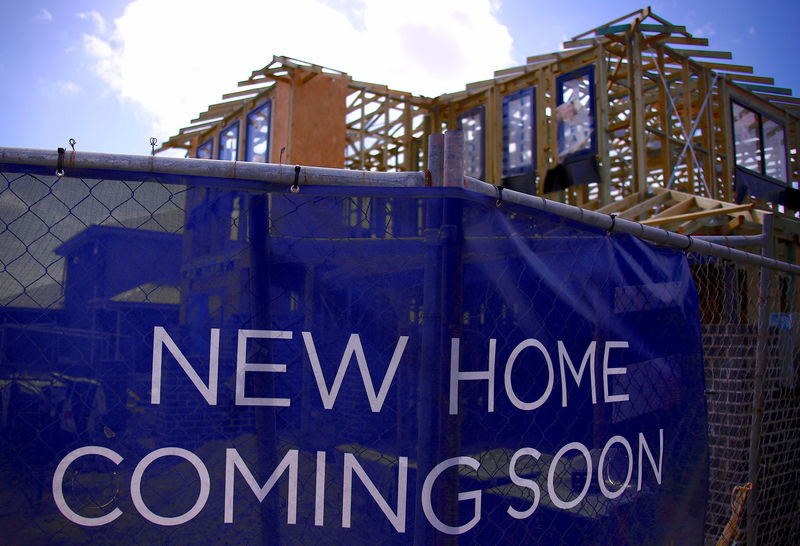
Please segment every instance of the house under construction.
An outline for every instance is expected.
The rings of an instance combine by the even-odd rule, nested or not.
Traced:
[[[345,525],[344,492],[343,451],[360,457],[372,478],[366,505],[382,519],[361,527],[367,540],[388,529],[381,490],[399,494],[392,529],[401,521],[398,454],[416,451],[416,478],[440,461],[431,446],[492,461],[491,471],[461,476],[486,493],[483,511],[507,518],[516,489],[507,489],[518,441],[541,449],[542,459],[560,460],[565,430],[578,430],[595,453],[622,421],[638,427],[653,415],[668,429],[662,493],[678,483],[679,503],[642,488],[642,428],[623,429],[639,442],[638,486],[612,463],[601,450],[595,489],[590,465],[564,465],[564,472],[526,465],[525,475],[565,488],[558,496],[598,499],[570,507],[554,493],[541,494],[542,508],[516,536],[485,517],[486,530],[504,532],[503,541],[586,542],[657,541],[655,520],[697,537],[704,519],[705,543],[730,544],[740,528],[749,543],[800,543],[800,312],[800,265],[799,252],[800,100],[685,30],[644,9],[577,36],[556,53],[537,56],[459,91],[431,98],[355,80],[344,72],[278,56],[162,145],[208,161],[0,148],[0,236],[0,365],[2,444],[4,523],[26,543],[53,540],[119,542],[119,536],[158,540],[164,534],[127,506],[120,522],[109,525],[127,494],[118,495],[117,469],[109,502],[86,484],[110,483],[91,464],[67,475],[68,449],[110,445],[129,461],[157,444],[198,449],[227,484],[239,472],[259,500],[246,520],[237,504],[237,527],[219,521],[222,487],[214,486],[209,508],[180,535],[182,517],[157,516],[199,498],[181,471],[173,483],[149,477],[161,493],[151,523],[174,525],[171,539],[193,542],[202,530],[250,543],[286,535],[307,542],[364,542]],[[620,340],[632,326],[646,330],[628,374],[604,363],[603,377],[622,373],[642,403],[616,413],[584,396],[584,413],[553,396],[554,420],[545,414],[485,412],[483,398],[456,418],[436,390],[445,386],[463,335],[463,381],[516,342],[546,331],[561,356],[562,340]],[[303,459],[285,460],[259,492],[222,444],[242,446],[252,438],[258,476],[284,447]],[[94,516],[55,524],[56,507],[44,503],[53,466],[61,471],[69,505]],[[424,203],[460,193],[437,187],[444,157],[457,167],[447,185],[465,184],[481,205],[453,208]],[[318,358],[342,354],[340,333],[363,332],[368,353],[347,352],[329,390]],[[280,467],[295,475],[308,519],[289,523],[290,500],[278,518],[271,502],[284,498]],[[640,240],[686,249],[686,258],[662,253],[682,269],[681,275],[633,274],[661,253]],[[613,243],[611,232],[630,236],[647,254],[620,250],[620,261],[594,251]],[[378,393],[367,391],[366,353],[372,362],[393,362],[398,375],[386,371]],[[156,384],[156,335],[172,359]],[[349,355],[355,355],[364,382],[342,383]],[[475,224],[463,247],[451,224],[457,217]],[[725,245],[761,249],[767,258],[708,243],[713,235],[726,235]],[[397,368],[406,341],[411,338],[419,363]],[[560,293],[577,293],[586,313],[559,304]],[[661,458],[647,450],[654,479],[661,486]],[[395,194],[378,184],[401,179],[414,182]],[[413,541],[429,536],[417,507]],[[258,345],[257,331],[293,343]],[[691,386],[695,408],[681,404],[681,388]],[[159,448],[135,467],[140,478],[152,457],[167,456]],[[296,477],[316,459],[316,481]],[[462,521],[454,504],[442,505],[449,520]],[[585,355],[579,373],[569,362],[577,389],[588,361]],[[257,399],[281,407],[280,413],[245,402]],[[570,211],[549,225],[550,208]],[[502,187],[578,206],[564,207]],[[525,386],[540,387],[539,376],[523,375]],[[566,226],[594,229],[585,239]],[[254,398],[273,390],[291,398]],[[485,393],[480,377],[469,400]],[[287,382],[260,381],[278,371]]]
[[[497,70],[492,79],[468,84],[465,89],[432,98],[355,80],[346,73],[289,58],[277,56],[175,135],[163,143],[162,149],[183,148],[189,157],[384,171],[424,171],[428,165],[429,137],[454,129],[462,132],[464,174],[487,182],[691,236],[753,236],[774,230],[774,258],[800,264],[798,248],[800,199],[800,100],[790,90],[776,87],[772,78],[753,74],[753,67],[734,64],[732,53],[708,49],[708,41],[646,9],[623,16],[572,38],[558,52],[528,57],[525,65]],[[710,437],[710,465],[707,537],[720,537],[731,513],[730,492],[744,474],[757,475],[759,462],[749,453],[745,427],[729,434],[731,422],[755,423],[755,402],[745,403],[744,391],[753,391],[753,353],[732,350],[742,344],[754,349],[759,297],[755,274],[700,261],[693,264],[702,314]],[[770,336],[797,336],[796,281],[785,276],[773,290],[777,314],[768,317]],[[768,413],[770,453],[786,452],[784,428],[797,427],[796,408],[782,383],[771,380],[774,407],[792,406],[789,412]],[[771,460],[773,480],[761,493],[771,504],[792,511],[791,493],[784,490],[795,470]],[[790,353],[771,357],[793,378],[798,344],[792,340]],[[230,217],[236,226],[242,204],[232,195]],[[785,528],[760,519],[763,532]],[[781,331],[780,317],[789,317],[791,325]],[[762,246],[767,238],[740,238]],[[785,518],[782,508],[769,517]]]
[[[732,64],[730,52],[708,50],[708,40],[694,35],[644,8],[574,37],[559,52],[528,57],[525,65],[498,70],[490,80],[468,84],[464,90],[430,98],[355,80],[346,73],[284,57],[277,57],[238,85],[242,89],[227,94],[163,144],[163,148],[185,148],[190,157],[297,164],[371,170],[425,170],[428,135],[454,129],[463,130],[465,174],[485,181],[686,234],[760,234],[764,211],[776,214],[777,257],[794,263],[793,241],[800,229],[794,218],[800,204],[797,186],[800,157],[800,101],[787,89],[775,87],[773,78],[754,75],[752,67]]]

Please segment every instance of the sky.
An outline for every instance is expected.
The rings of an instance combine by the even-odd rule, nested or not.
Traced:
[[[406,0],[402,3],[379,0],[232,0],[72,0],[65,2],[36,0],[0,2],[0,147],[51,149],[68,146],[69,138],[76,139],[76,150],[128,154],[149,154],[151,136],[163,142],[227,92],[237,90],[237,83],[270,62],[273,55],[285,55],[347,72],[356,80],[385,84],[393,88],[429,96],[460,90],[469,82],[491,78],[495,70],[523,64],[527,56],[557,51],[563,41],[646,6],[640,2],[584,0],[546,2],[539,0]],[[653,12],[697,36],[709,38],[709,49],[733,52],[731,63],[753,66],[757,75],[774,77],[776,86],[789,88],[800,97],[800,61],[795,33],[800,29],[800,2],[796,0],[663,0],[650,3]]]

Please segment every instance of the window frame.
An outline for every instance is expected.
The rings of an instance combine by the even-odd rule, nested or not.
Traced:
[[[195,151],[195,157],[201,159],[214,159],[214,140],[216,139],[212,136],[198,146]],[[206,147],[207,145],[209,149],[209,156],[206,158],[202,158],[199,156],[200,150]]]
[[[271,150],[272,128],[272,100],[269,99],[255,107],[248,112],[245,117],[246,128],[245,135],[245,161],[253,162],[251,150],[251,140],[252,130],[250,124],[250,119],[252,115],[265,109],[268,111],[267,132],[265,157],[264,162],[269,164]]]
[[[792,187],[790,177],[789,158],[787,138],[787,129],[785,123],[767,114],[762,110],[753,106],[738,98],[730,97],[731,137],[734,167],[743,171],[763,178],[784,187]],[[759,147],[758,151],[760,164],[760,169],[757,171],[738,163],[737,140],[734,111],[735,105],[754,114],[757,118],[758,128]],[[769,120],[783,129],[783,162],[786,181],[767,174],[768,167],[766,157],[766,136],[764,130],[765,120]]]
[[[480,161],[480,171],[477,176],[467,173],[465,168],[465,175],[474,177],[480,180],[485,180],[486,176],[486,120],[485,105],[480,105],[458,114],[456,120],[456,129],[463,131],[463,120],[466,118],[471,118],[477,115],[480,121],[480,130],[481,136],[479,145]],[[461,140],[465,143],[464,150],[464,155],[466,155],[466,141],[463,141],[464,135]]]
[[[240,144],[240,120],[237,119],[224,127],[219,133],[217,155],[217,160],[223,160],[222,156],[224,149],[223,144],[224,134],[234,127],[236,128],[236,151],[233,159],[224,159],[231,161],[236,161],[238,160]]]
[[[564,157],[567,161],[588,156],[597,154],[597,133],[596,98],[595,78],[594,75],[595,70],[593,63],[559,76],[556,79],[556,107],[564,103],[564,82],[576,79],[582,76],[588,76],[589,90],[590,99],[589,104],[592,126],[592,130],[589,148],[568,154]],[[557,121],[555,111],[552,116],[557,123],[557,132],[556,153],[558,153],[558,143],[562,136],[562,127]]]
[[[536,128],[536,86],[531,86],[502,97],[502,119],[503,123],[502,128],[503,137],[502,160],[502,177],[506,177],[523,174],[536,171],[537,165],[537,150],[536,145],[537,141]],[[530,138],[531,160],[529,165],[524,165],[517,167],[508,167],[510,153],[508,150],[510,127],[508,122],[509,118],[509,103],[527,95],[530,97],[531,134]]]

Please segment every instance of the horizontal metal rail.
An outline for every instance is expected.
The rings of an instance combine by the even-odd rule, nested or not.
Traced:
[[[680,234],[602,213],[506,189],[501,192],[503,202],[509,202],[545,211],[612,232],[626,233],[647,241],[661,245],[713,256],[744,264],[760,266],[800,276],[800,266],[765,257],[712,242],[700,237],[694,237]],[[497,197],[499,193],[496,186],[465,176],[465,187],[475,192]]]
[[[94,153],[0,147],[0,168],[12,169],[22,167],[55,174],[60,165],[65,176],[99,177],[108,178],[110,173],[121,180],[151,180],[156,176],[165,183],[210,184],[202,179],[229,179],[231,189],[265,190],[270,184],[297,186],[307,185],[341,186],[421,187],[431,185],[424,172],[381,172],[247,162]],[[739,263],[764,267],[800,276],[800,266],[732,248],[744,241],[738,241],[732,246],[717,244],[718,239],[687,236],[590,210],[507,189],[498,192],[498,187],[465,175],[462,186],[466,190],[496,198],[502,197],[502,201],[545,211],[612,232],[629,234],[652,243],[717,257]],[[746,242],[758,244],[755,236]]]
[[[188,177],[232,180],[231,189],[265,189],[267,183],[283,185],[363,186],[412,187],[425,185],[425,175],[421,172],[389,172],[361,171],[331,168],[220,160],[94,153],[67,150],[62,155],[56,150],[44,150],[0,147],[0,167],[26,166],[39,168],[39,172],[51,171],[54,175],[60,166],[64,176],[91,177],[102,173],[102,177],[112,174],[122,180],[144,180],[156,175],[165,176],[165,183],[191,183],[203,185],[201,180],[194,181],[184,180]]]

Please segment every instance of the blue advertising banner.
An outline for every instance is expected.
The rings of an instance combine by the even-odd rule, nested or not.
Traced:
[[[503,204],[456,188],[303,188],[255,194],[216,187],[212,180],[189,187],[20,175],[0,192],[5,277],[0,278],[2,422],[0,521],[6,540],[22,543],[441,543],[699,543],[702,539],[707,479],[706,414],[697,297],[685,255],[543,213]]]

